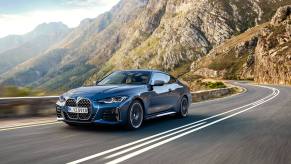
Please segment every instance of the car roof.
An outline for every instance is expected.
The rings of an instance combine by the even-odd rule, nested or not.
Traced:
[[[151,69],[131,69],[129,70],[117,70],[120,71],[130,71],[128,72],[132,71],[136,71],[139,72],[137,71],[148,72],[155,72],[169,74],[167,73],[159,70]]]

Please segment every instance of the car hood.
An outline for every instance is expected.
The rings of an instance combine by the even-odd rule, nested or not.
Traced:
[[[138,89],[145,88],[145,85],[109,85],[105,86],[98,86],[82,87],[74,89],[71,90],[64,94],[65,97],[73,98],[82,97],[92,99],[100,98],[104,98],[112,95],[116,95],[124,93],[129,92],[132,90]]]

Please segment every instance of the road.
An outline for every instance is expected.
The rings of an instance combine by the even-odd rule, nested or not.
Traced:
[[[61,123],[19,128],[6,130],[0,130],[0,163],[70,163],[129,163],[150,164],[154,163],[225,164],[286,164],[291,163],[291,88],[282,86],[273,86],[265,87],[252,85],[245,83],[238,83],[247,89],[246,93],[214,100],[192,104],[189,110],[189,117],[184,119],[180,119],[169,117],[146,121],[141,129],[134,131],[125,130],[118,127],[93,127],[73,128]]]

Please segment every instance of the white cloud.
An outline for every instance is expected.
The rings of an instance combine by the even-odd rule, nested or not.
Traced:
[[[117,3],[118,0],[68,0],[63,3],[64,6],[75,7],[83,7],[100,6],[111,6],[113,4]]]
[[[21,14],[10,14],[8,15],[0,14],[0,37],[3,37],[7,35],[14,34],[23,34],[28,32],[34,29],[38,25],[45,22],[47,23],[52,22],[57,22],[61,21],[62,22],[70,27],[75,27],[79,25],[80,21],[86,18],[95,18],[100,14],[104,12],[109,10],[118,0],[102,0],[98,1],[88,0],[72,0],[69,2],[77,7],[72,7],[62,10],[52,10],[54,11],[49,10],[33,11]],[[98,4],[93,5],[93,3],[99,3]]]

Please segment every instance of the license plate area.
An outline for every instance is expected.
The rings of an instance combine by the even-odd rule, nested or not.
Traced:
[[[84,107],[68,107],[68,112],[73,113],[88,113],[88,108]]]

